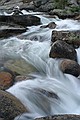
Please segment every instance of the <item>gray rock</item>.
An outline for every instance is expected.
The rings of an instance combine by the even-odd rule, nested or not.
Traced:
[[[76,50],[71,46],[65,42],[64,41],[56,40],[58,41],[54,42],[51,48],[49,56],[52,58],[65,58],[73,60],[77,60],[77,57]]]

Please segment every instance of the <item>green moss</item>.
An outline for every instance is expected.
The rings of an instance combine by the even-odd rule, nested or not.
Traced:
[[[73,7],[69,9],[73,12],[79,12],[80,11],[80,7]]]

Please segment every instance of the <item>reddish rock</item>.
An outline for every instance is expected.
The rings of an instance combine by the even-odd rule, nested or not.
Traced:
[[[80,75],[80,65],[76,62],[72,60],[66,59],[65,59],[61,62],[60,67],[61,71],[64,73],[71,74],[77,77]]]
[[[13,83],[13,76],[8,72],[6,72],[2,71],[1,73],[0,71],[0,89],[3,89],[4,90],[9,88]]]
[[[63,41],[57,40],[59,41],[54,42],[51,48],[49,56],[52,58],[65,58],[77,61],[77,54],[75,49],[70,45]]]

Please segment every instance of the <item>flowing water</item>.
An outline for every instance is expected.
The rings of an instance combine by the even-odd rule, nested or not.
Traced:
[[[40,24],[39,26],[34,26],[28,27],[29,29],[28,31],[20,35],[26,37],[23,39],[18,38],[20,37],[12,37],[0,41],[0,56],[2,56],[0,60],[9,59],[7,58],[14,59],[23,59],[30,64],[35,67],[38,71],[38,72],[31,73],[32,79],[15,83],[12,87],[10,87],[7,91],[11,93],[19,99],[30,112],[15,118],[15,120],[32,120],[37,117],[50,115],[59,114],[75,114],[80,114],[80,79],[77,78],[69,74],[63,74],[59,69],[60,59],[55,59],[49,58],[49,53],[51,46],[51,34],[52,30],[48,28],[40,28]],[[36,12],[36,16],[40,17],[41,21],[43,25],[47,24],[53,21],[57,24],[55,30],[79,30],[80,28],[80,23],[77,21],[72,20],[68,19],[62,20],[57,17],[55,18],[51,18],[48,16],[43,14],[39,15]],[[80,65],[80,48],[78,48],[77,50],[76,48],[78,62]],[[29,12],[23,11],[24,14],[30,14]]]

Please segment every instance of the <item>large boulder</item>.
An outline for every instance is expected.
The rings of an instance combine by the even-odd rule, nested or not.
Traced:
[[[56,40],[58,41],[54,42],[51,48],[49,56],[52,58],[65,58],[73,60],[75,60],[76,62],[77,58],[77,54],[75,49],[71,46],[65,42],[64,41]]]
[[[4,63],[4,68],[5,66],[8,70],[9,69],[14,72],[18,74],[19,75],[23,75],[24,76],[28,74],[30,74],[37,71],[34,67],[35,66],[33,66],[26,61],[22,59],[18,59],[14,60],[9,60]]]
[[[54,31],[52,32],[52,36],[51,41],[54,42],[58,40],[61,40],[66,42],[74,46],[80,46],[80,30],[75,30],[77,31]]]
[[[71,115],[72,114],[68,115],[70,114],[66,114],[64,115],[56,115],[47,117],[37,118],[34,120],[80,120],[80,115],[73,115],[75,114]]]
[[[16,116],[21,114],[25,112],[29,112],[28,111],[23,105],[16,97],[5,91],[0,90],[0,118],[4,118],[4,120],[13,120]]]
[[[80,65],[76,62],[72,60],[66,59],[62,60],[62,62],[60,64],[60,70],[64,73],[71,74],[77,77],[80,75]]]
[[[8,23],[12,23],[20,25],[24,27],[29,26],[35,25],[39,25],[40,23],[40,18],[36,17],[38,16],[28,15],[10,15],[12,16],[8,15],[6,16],[4,15],[0,15],[0,22],[3,22],[7,24]]]

